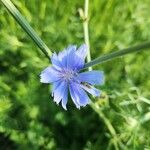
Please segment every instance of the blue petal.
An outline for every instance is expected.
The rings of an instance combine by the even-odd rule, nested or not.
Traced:
[[[76,52],[76,53],[80,58],[84,60],[87,54],[88,48],[86,44],[84,44],[80,46]]]
[[[79,110],[80,108],[80,106],[78,102],[77,101],[78,98],[75,92],[75,90],[73,84],[70,84],[69,87],[71,97],[74,103]]]
[[[61,52],[59,52],[58,56],[60,63],[61,61],[61,66],[65,68],[67,67],[67,50],[65,49]]]
[[[61,79],[55,82],[53,82],[52,87],[52,96],[54,96],[54,92],[61,83],[63,81]]]
[[[84,60],[80,58],[80,57],[75,54],[74,59],[74,64],[73,69],[79,71],[84,67],[84,62],[85,64]]]
[[[79,73],[77,77],[77,80],[81,82],[86,82],[92,85],[97,85],[105,83],[104,82],[104,76],[103,72],[99,71],[89,71],[87,72]]]
[[[68,99],[68,85],[66,89],[64,89],[64,95],[63,95],[61,103],[62,103],[62,107],[66,110],[67,110],[66,106]]]
[[[87,106],[85,105],[89,104],[89,98],[85,91],[81,88],[79,84],[75,83],[72,82],[70,85],[70,90],[71,88],[70,92],[71,96],[73,100],[73,101],[77,107],[77,108],[81,108],[78,106]]]
[[[76,46],[72,45],[68,47],[67,50],[67,68],[69,68],[73,69],[75,60],[74,57],[75,59]]]
[[[62,99],[61,103],[63,108],[66,110],[67,110],[66,106],[68,99],[68,85],[66,89],[66,87],[67,83],[65,86],[65,87],[62,92]],[[56,88],[58,91],[57,87],[58,88],[60,84],[61,86],[62,81],[61,80],[57,80],[59,81],[54,82],[52,88],[52,96],[54,96],[54,91],[56,94]]]
[[[51,60],[52,64],[56,69],[61,70],[62,70],[62,66],[63,67],[59,59],[59,58],[55,52],[51,57]]]
[[[76,54],[77,50],[76,52],[76,46],[72,45],[73,46],[69,46],[67,49],[67,68],[74,70],[81,70],[79,69],[83,68],[84,64],[84,59],[80,59],[82,58],[80,57]]]
[[[56,81],[59,80],[59,75],[58,74],[59,72],[52,67],[48,67],[42,71],[40,75],[41,79],[40,77],[40,82],[45,83],[51,83]]]
[[[70,53],[75,52],[77,47],[75,46],[77,45],[69,45],[67,48],[67,52]]]
[[[67,83],[64,81],[62,81],[61,84],[60,83],[54,91],[54,101],[58,104],[63,98],[64,100],[64,94],[67,92],[65,92],[67,88]]]
[[[87,106],[85,105],[89,104],[90,100],[89,102],[89,98],[86,92],[81,88],[78,89],[79,102],[80,106]]]
[[[59,52],[58,56],[55,54],[53,55],[52,60],[54,62],[52,62],[55,68],[58,68],[56,69],[60,70],[64,68],[72,69],[73,70],[77,70],[77,71],[83,68],[84,64],[84,59],[86,51],[85,50],[85,45],[78,49],[80,50],[76,51],[76,47],[75,45],[71,45],[69,46],[64,50],[61,52]]]
[[[61,52],[59,52],[58,57],[58,58],[60,62],[62,67],[65,68],[73,69],[74,65],[75,58],[74,60],[76,50],[76,46],[75,45],[71,45],[69,46],[64,50]]]
[[[92,86],[88,87],[83,85],[81,85],[82,88],[94,96],[100,96],[100,90],[99,90]]]

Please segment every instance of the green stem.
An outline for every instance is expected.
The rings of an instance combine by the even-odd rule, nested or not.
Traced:
[[[89,36],[88,21],[89,21],[88,14],[89,0],[85,0],[84,13],[83,27],[84,31],[84,36],[85,44],[87,45],[88,49],[87,58],[87,62],[90,62],[91,61],[90,48]],[[92,67],[89,67],[89,71],[93,70],[92,69]]]
[[[50,58],[51,54],[52,54],[50,50],[47,46],[41,39],[34,30],[25,19],[21,14],[10,0],[1,0],[1,1],[3,4],[11,14],[17,22],[25,31],[31,38],[40,49],[45,55],[48,59]]]
[[[97,58],[93,60],[92,61],[85,64],[84,69],[88,68],[88,67],[103,63],[104,62],[108,61],[121,56],[135,52],[138,52],[149,48],[150,50],[150,42],[145,42],[145,43],[131,47],[118,51],[114,52],[111,53]]]
[[[117,134],[114,128],[110,122],[105,116],[103,112],[102,112],[100,108],[98,108],[92,101],[90,106],[92,107],[92,108],[99,116],[104,122],[108,129],[113,139],[113,143],[116,150],[119,150],[117,139]]]

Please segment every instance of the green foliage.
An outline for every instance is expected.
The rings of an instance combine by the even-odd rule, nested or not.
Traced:
[[[2,4],[0,4],[0,98],[0,149],[44,149],[51,150],[55,149],[70,150],[107,150],[150,150],[150,144],[150,88],[150,65],[149,52],[145,51],[141,53],[129,55],[95,67],[95,69],[104,70],[106,78],[105,86],[99,87],[103,91],[101,97],[96,99],[92,97],[92,102],[90,106],[77,110],[70,100],[68,106],[68,111],[64,111],[61,107],[55,104],[50,96],[50,91],[49,86],[39,82],[39,75],[42,69],[49,65],[46,57],[41,53],[28,36],[19,26],[9,13],[6,10]],[[150,19],[149,12],[150,0],[139,0],[95,0],[90,2],[90,32],[91,54],[92,58],[108,53],[112,50],[120,49],[149,39],[150,35]],[[64,1],[60,0],[31,0],[13,0],[16,6],[29,22],[35,30],[46,43],[51,50],[59,51],[68,45],[73,43],[79,45],[84,42],[82,22],[78,13],[78,8],[83,7],[84,3],[83,1],[68,0]]]

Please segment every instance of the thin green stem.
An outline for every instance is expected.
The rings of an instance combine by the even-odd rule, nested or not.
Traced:
[[[141,44],[131,47],[121,50],[114,52],[111,53],[97,58],[93,60],[92,61],[85,64],[84,69],[88,68],[88,67],[103,63],[104,62],[108,61],[121,56],[135,52],[139,52],[143,50],[145,50],[149,48],[150,51],[150,42],[146,42],[142,44]]]
[[[116,150],[119,150],[118,144],[117,140],[118,142],[117,138],[117,134],[115,130],[110,121],[106,118],[104,114],[101,110],[101,109],[96,106],[92,101],[90,106],[92,107],[92,108],[99,116],[104,122],[108,129],[113,139],[113,143]]]
[[[88,14],[89,0],[85,0],[84,11],[84,18],[83,23],[84,35],[84,39],[86,46],[87,44],[88,49],[87,58],[87,62],[90,62],[91,60],[90,48],[89,35],[88,23],[89,21]],[[89,71],[92,70],[92,67],[89,67]]]
[[[31,38],[40,49],[45,55],[48,59],[49,59],[52,53],[45,43],[44,43],[34,30],[29,24],[26,20],[21,14],[10,0],[1,0],[1,1],[3,4],[11,14],[17,22],[25,31]]]

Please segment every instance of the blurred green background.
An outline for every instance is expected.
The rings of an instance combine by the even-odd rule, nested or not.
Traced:
[[[128,55],[95,67],[93,69],[104,70],[106,80],[105,85],[97,88],[102,89],[102,96],[96,99],[92,98],[93,103],[80,110],[76,109],[69,99],[68,110],[64,111],[61,106],[55,104],[50,96],[50,86],[39,82],[39,74],[49,63],[43,54],[28,36],[20,27],[4,7],[0,2],[0,150],[26,150],[30,149],[35,150],[41,149],[50,150],[150,150],[150,59],[148,50],[141,53]],[[89,28],[90,32],[91,54],[93,59],[100,55],[104,54],[145,41],[150,40],[150,0],[90,0],[89,10],[90,20]],[[78,9],[84,7],[84,0],[13,0],[13,2],[48,46],[54,51],[58,51],[63,49],[70,44],[77,44],[78,46],[84,42],[82,21],[79,16]]]

